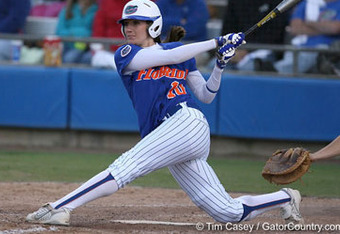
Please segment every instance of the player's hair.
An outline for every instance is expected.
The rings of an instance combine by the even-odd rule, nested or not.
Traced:
[[[181,26],[172,26],[168,33],[167,34],[167,38],[166,36],[165,40],[161,41],[160,36],[159,36],[155,38],[154,39],[155,42],[159,43],[176,42],[181,40],[186,34],[186,30]]]

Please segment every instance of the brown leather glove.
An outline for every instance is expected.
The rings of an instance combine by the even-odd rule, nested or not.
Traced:
[[[298,147],[296,148],[284,149],[278,150],[272,154],[272,155],[267,161],[264,167],[262,172],[262,176],[271,183],[280,184],[288,184],[293,182],[302,177],[310,168],[311,162],[309,155],[309,151],[308,150]]]

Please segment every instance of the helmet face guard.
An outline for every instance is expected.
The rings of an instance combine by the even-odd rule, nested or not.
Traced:
[[[132,0],[125,5],[123,10],[122,17],[118,22],[118,23],[122,24],[122,28],[121,29],[124,36],[125,36],[124,30],[123,21],[127,19],[132,19],[137,20],[148,21],[152,22],[148,29],[148,32],[151,37],[154,38],[158,37],[161,33],[162,27],[162,16],[158,7],[155,3],[149,0]]]

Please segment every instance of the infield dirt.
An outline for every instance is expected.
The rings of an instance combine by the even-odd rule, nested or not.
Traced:
[[[30,233],[108,233],[249,233],[251,230],[239,230],[253,227],[252,233],[288,233],[290,227],[284,226],[284,222],[280,217],[279,211],[275,210],[262,215],[251,221],[233,225],[216,223],[204,212],[195,206],[182,190],[172,189],[144,188],[128,186],[111,196],[100,199],[87,204],[73,211],[71,218],[71,225],[68,227],[43,225],[26,223],[25,218],[27,214],[37,209],[44,203],[58,199],[80,185],[76,183],[28,183],[0,183],[0,234]],[[340,233],[340,199],[308,197],[302,197],[301,210],[306,224],[303,228],[312,228],[316,230],[303,231],[303,233],[317,233],[322,224],[323,229],[320,233]],[[202,231],[197,230],[196,223],[201,223],[205,226]],[[243,194],[232,193],[233,198]]]

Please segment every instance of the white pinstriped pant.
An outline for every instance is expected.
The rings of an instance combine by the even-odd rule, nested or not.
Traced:
[[[205,117],[199,110],[182,105],[184,106],[153,131],[142,139],[135,147],[123,154],[109,166],[109,170],[118,184],[120,189],[135,179],[156,170],[164,167],[168,167],[170,171],[181,187],[188,195],[196,205],[205,211],[217,221],[222,222],[239,222],[243,214],[243,206],[241,202],[231,198],[222,185],[213,170],[206,161],[209,154],[210,142],[210,131],[209,126]]]

